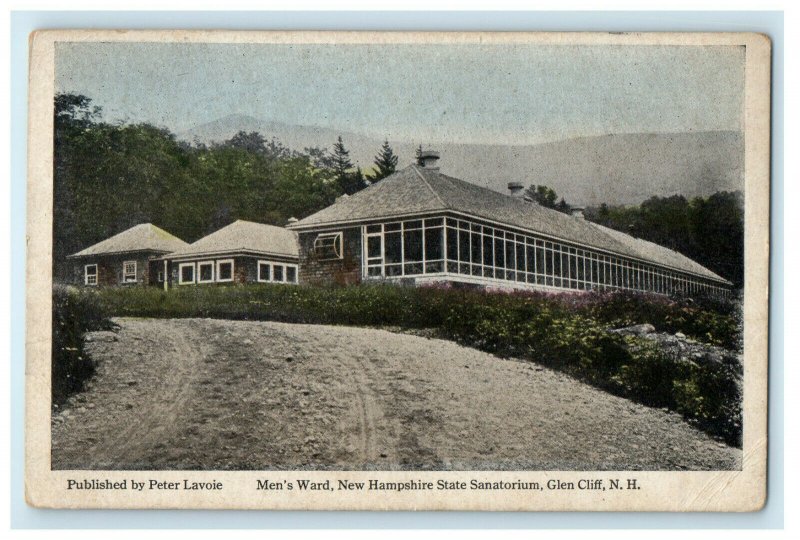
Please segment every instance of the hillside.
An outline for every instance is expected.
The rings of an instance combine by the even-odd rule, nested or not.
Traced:
[[[504,193],[510,180],[549,185],[573,204],[594,205],[605,202],[612,204],[637,204],[654,195],[706,196],[718,191],[743,189],[743,160],[744,142],[741,133],[723,131],[662,134],[636,133],[577,138],[541,144],[520,146],[436,143],[428,141],[390,141],[403,166],[411,162],[418,144],[438,150],[442,153],[441,168],[446,173]],[[331,148],[338,135],[342,136],[354,162],[365,169],[369,168],[382,140],[364,135],[314,126],[299,126],[261,120],[250,116],[231,115],[177,134],[180,139],[207,143],[226,140],[240,130],[257,131],[268,137],[275,137],[292,149],[314,146]]]

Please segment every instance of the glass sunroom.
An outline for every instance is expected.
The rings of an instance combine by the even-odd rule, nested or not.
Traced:
[[[453,281],[508,288],[570,290],[635,290],[666,294],[673,293],[727,295],[729,289],[704,277],[585,246],[524,232],[478,220],[451,216],[438,216],[362,225],[361,229],[363,241],[362,274],[365,280],[416,278],[420,282]]]

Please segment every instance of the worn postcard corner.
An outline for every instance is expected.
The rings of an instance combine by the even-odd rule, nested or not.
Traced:
[[[26,382],[26,502],[42,508],[114,508],[752,512],[762,509],[766,496],[769,208],[770,40],[762,34],[692,33],[293,32],[48,30],[30,35]]]

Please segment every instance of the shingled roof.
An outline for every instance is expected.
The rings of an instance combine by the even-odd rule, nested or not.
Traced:
[[[672,250],[543,206],[496,192],[468,182],[442,174],[436,169],[411,165],[349,197],[340,199],[332,205],[293,224],[288,228],[300,230],[347,224],[412,215],[451,211],[467,214],[534,233],[628,257],[650,262],[680,271],[688,272],[725,283],[729,282],[696,262]]]
[[[187,243],[151,223],[146,223],[137,225],[67,257],[71,258],[137,252],[153,252],[159,254],[169,253],[185,247]]]
[[[189,258],[217,255],[247,254],[280,256],[298,258],[299,252],[297,233],[280,227],[241,220],[237,220],[233,223],[208,235],[185,247],[170,254],[168,259]]]

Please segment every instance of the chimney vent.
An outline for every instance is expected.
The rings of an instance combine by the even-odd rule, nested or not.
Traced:
[[[572,216],[581,219],[585,219],[584,213],[585,207],[575,206],[573,208],[572,206],[570,212]]]
[[[515,198],[524,198],[524,185],[519,182],[509,182],[507,185],[508,190],[510,191],[510,195]]]
[[[437,170],[438,168],[436,164],[440,157],[439,153],[435,151],[422,151],[419,157],[423,167],[427,169]]]

